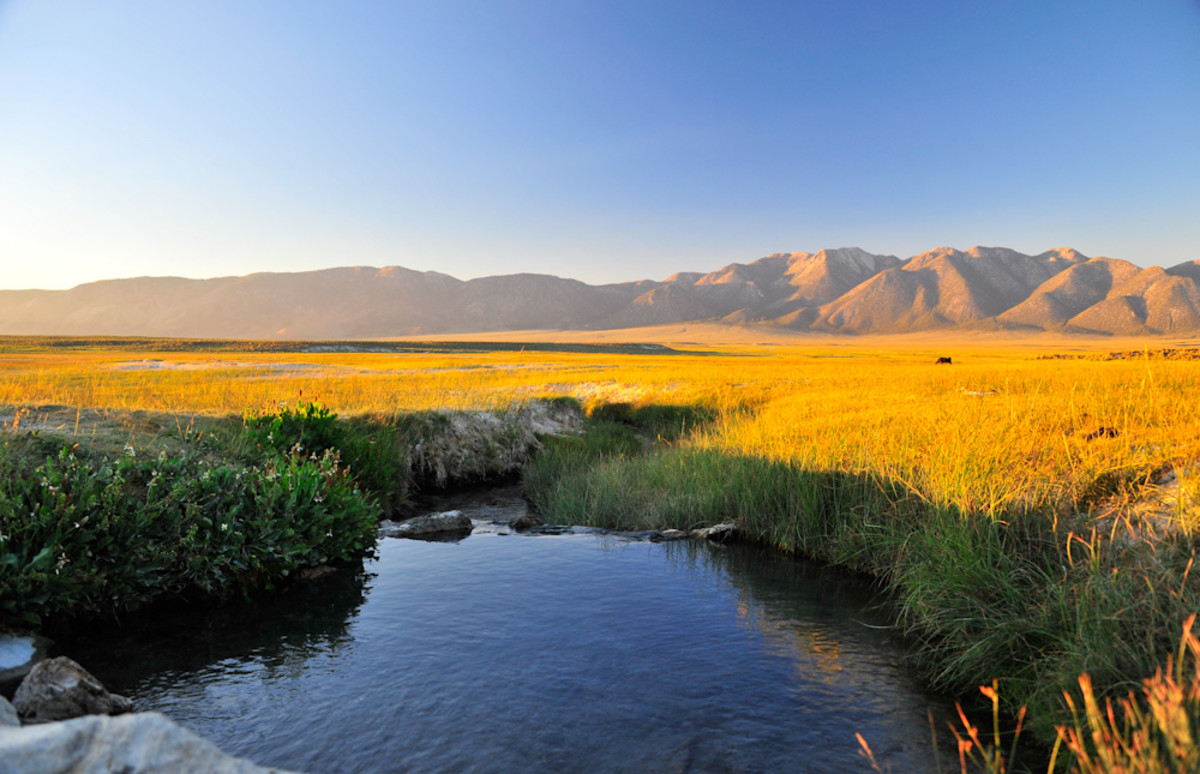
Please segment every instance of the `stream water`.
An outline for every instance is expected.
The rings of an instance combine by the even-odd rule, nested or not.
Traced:
[[[841,772],[870,770],[859,754],[855,731],[866,737],[879,760],[898,772],[933,771],[927,708],[944,717],[945,704],[925,695],[901,667],[899,652],[872,611],[870,591],[853,579],[772,552],[696,541],[657,542],[593,533],[517,535],[502,524],[523,507],[513,492],[499,491],[450,504],[478,520],[474,534],[456,543],[385,538],[361,575],[342,573],[300,585],[268,601],[175,618],[135,622],[118,631],[59,644],[114,691],[132,697],[138,710],[160,710],[230,752],[261,764],[312,772],[661,772]]]

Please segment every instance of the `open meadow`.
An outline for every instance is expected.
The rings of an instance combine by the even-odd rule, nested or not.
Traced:
[[[1085,672],[1101,696],[1124,697],[1173,658],[1180,687],[1158,683],[1164,720],[1124,729],[1118,712],[1114,739],[1145,733],[1142,744],[1200,757],[1190,736],[1199,721],[1195,653],[1180,648],[1183,626],[1200,607],[1200,570],[1193,571],[1200,506],[1200,363],[1178,346],[1066,341],[948,343],[914,339],[744,343],[540,343],[356,342],[343,345],[0,339],[0,416],[9,446],[32,434],[115,449],[154,449],[206,433],[235,433],[251,417],[315,402],[342,419],[392,427],[413,413],[509,410],[534,399],[575,399],[592,419],[584,436],[549,439],[525,472],[529,496],[548,520],[629,530],[695,527],[733,521],[746,537],[876,577],[894,601],[897,626],[911,644],[914,662],[935,687],[965,696],[998,678],[1002,714],[1011,719],[1023,705],[1036,734],[1048,746],[1058,736],[1086,772],[1095,729],[1111,730],[1102,708],[1089,719],[1077,679]],[[1066,690],[1080,710],[1073,725]]]

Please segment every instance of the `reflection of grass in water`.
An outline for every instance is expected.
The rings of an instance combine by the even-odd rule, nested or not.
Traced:
[[[564,521],[628,528],[687,527],[729,520],[764,541],[872,573],[894,591],[919,662],[937,684],[962,693],[999,675],[1009,711],[1028,702],[1031,722],[1042,738],[1051,739],[1053,722],[1070,716],[1060,692],[1085,671],[1103,695],[1152,672],[1172,646],[1180,622],[1200,606],[1200,579],[1187,571],[1196,521],[1200,420],[1196,362],[1145,357],[1114,360],[1034,360],[1021,352],[982,348],[954,352],[953,366],[934,366],[939,351],[831,347],[710,350],[704,354],[487,350],[357,354],[244,352],[237,356],[262,368],[165,368],[130,372],[111,368],[130,351],[30,352],[0,355],[0,403],[16,407],[61,406],[69,425],[78,407],[120,417],[127,411],[150,410],[194,417],[195,426],[302,393],[342,415],[391,420],[415,410],[503,408],[533,396],[574,395],[608,424],[589,438],[554,442],[528,474],[532,492],[546,512]],[[657,404],[691,411],[675,430],[635,413]],[[196,350],[155,354],[166,362],[229,358]],[[304,371],[271,370],[281,359],[314,367]],[[646,454],[644,437],[659,443]]]
[[[333,652],[351,642],[349,630],[367,596],[364,589],[369,576],[348,568],[313,581],[299,583],[267,600],[246,601],[215,607],[173,609],[170,604],[138,615],[128,616],[117,625],[98,621],[89,624],[86,635],[69,634],[59,636],[58,646],[98,673],[116,676],[109,689],[117,692],[132,683],[159,672],[207,671],[215,664],[227,663],[250,653],[269,669],[287,669],[323,653]]]

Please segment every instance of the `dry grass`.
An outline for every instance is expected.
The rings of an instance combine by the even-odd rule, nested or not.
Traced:
[[[697,335],[685,353],[562,352],[506,350],[466,353],[358,353],[78,351],[23,351],[0,356],[0,422],[80,433],[79,425],[153,411],[186,418],[230,416],[282,401],[318,400],[340,415],[392,418],[410,411],[501,408],[535,397],[573,396],[588,406],[608,404],[699,406],[716,419],[677,441],[654,460],[606,464],[587,480],[593,496],[608,482],[623,498],[637,481],[663,490],[628,502],[629,512],[647,513],[646,498],[669,504],[677,487],[680,502],[743,503],[780,512],[762,516],[730,514],[781,546],[803,549],[877,573],[899,590],[907,624],[930,654],[929,671],[956,691],[1000,676],[1020,703],[1035,698],[1030,720],[1045,734],[1055,711],[1068,711],[1060,689],[1087,671],[1098,690],[1117,695],[1161,664],[1187,613],[1200,607],[1200,573],[1188,573],[1200,512],[1200,362],[1153,358],[1140,342],[939,340],[919,338],[724,345]],[[1142,349],[1143,357],[1038,359],[1057,352],[1088,355]],[[802,511],[810,500],[824,509],[805,525]],[[985,674],[1003,658],[1009,674]],[[933,364],[942,355],[954,356],[953,366]],[[655,517],[685,519],[685,509]],[[744,498],[719,491],[745,488]]]
[[[710,348],[705,354],[592,354],[514,351],[461,354],[148,353],[144,351],[32,352],[0,356],[0,422],[75,429],[76,410],[111,412],[148,411],[187,416],[229,416],[284,401],[317,400],[341,415],[389,416],[410,411],[501,408],[532,397],[570,395],[589,405],[612,402],[705,405],[723,413],[724,419],[695,441],[698,447],[793,463],[812,469],[864,473],[904,483],[919,497],[974,514],[993,515],[1017,506],[1060,511],[1064,503],[1090,511],[1115,498],[1136,499],[1153,493],[1163,481],[1177,494],[1163,499],[1190,530],[1200,444],[1200,365],[1185,360],[1034,360],[1030,349],[971,346],[948,367],[932,363],[945,349],[873,349],[869,346]]]

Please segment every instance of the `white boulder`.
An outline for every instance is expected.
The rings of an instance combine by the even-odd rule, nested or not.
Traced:
[[[175,774],[180,771],[195,774],[263,774],[280,770],[259,767],[248,760],[227,755],[210,742],[178,725],[161,713],[138,713],[114,716],[91,715],[71,720],[16,728],[0,725],[0,774],[23,772],[70,772],[74,774],[107,774],[111,772],[136,772],[140,774]]]

